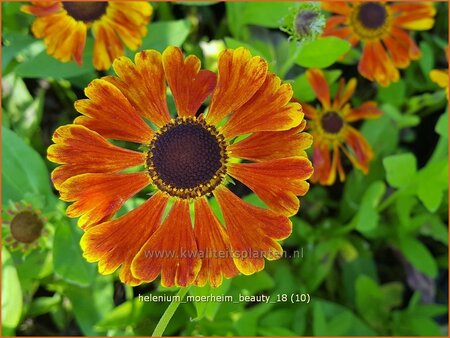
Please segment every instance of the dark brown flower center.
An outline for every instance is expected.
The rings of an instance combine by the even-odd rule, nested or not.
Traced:
[[[184,198],[195,198],[210,192],[210,188],[214,189],[220,182],[225,173],[226,151],[225,140],[216,128],[194,118],[177,118],[177,119],[163,127],[155,136],[150,145],[150,149],[147,158],[147,166],[154,183],[162,190],[172,195]]]
[[[11,231],[12,236],[19,242],[26,243],[31,243],[38,239],[41,234],[44,225],[42,221],[37,214],[31,211],[21,211],[13,217],[10,223]]]
[[[83,21],[87,23],[97,20],[106,13],[107,5],[108,7],[108,2],[62,2],[64,8],[68,13],[71,16],[76,20]]]
[[[314,20],[318,15],[319,14],[311,11],[304,11],[299,13],[298,13],[295,19],[295,27],[298,34],[305,35],[309,34],[311,27],[312,24]]]
[[[387,12],[385,6],[379,3],[369,2],[370,3],[365,3],[361,5],[359,9],[358,18],[361,23],[365,28],[370,29],[375,29],[379,28],[383,26],[386,20],[387,16]]]
[[[322,127],[324,131],[330,134],[337,134],[342,128],[344,124],[343,120],[342,119],[338,113],[334,112],[327,112],[322,116],[321,121]]]

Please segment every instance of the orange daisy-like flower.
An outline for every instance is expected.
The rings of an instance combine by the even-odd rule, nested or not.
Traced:
[[[354,46],[361,40],[363,47],[362,55],[358,65],[359,73],[371,81],[375,81],[384,86],[388,86],[391,82],[399,81],[399,73],[398,68],[406,68],[412,60],[420,59],[420,50],[410,35],[406,30],[426,30],[431,28],[434,23],[435,8],[432,3],[398,3],[388,4],[384,2],[346,2],[322,2],[323,8],[337,14],[330,17],[327,21],[323,36],[336,36],[347,40]]]
[[[379,117],[382,113],[375,102],[371,101],[366,102],[357,108],[352,108],[348,102],[355,90],[357,82],[353,77],[347,84],[341,79],[333,102],[331,102],[329,87],[322,71],[318,69],[309,69],[306,74],[308,80],[321,104],[321,109],[317,109],[307,104],[302,104],[306,117],[311,120],[308,125],[314,140],[313,153],[314,174],[312,178],[312,182],[318,182],[323,185],[334,185],[337,171],[341,182],[345,180],[345,174],[340,157],[340,150],[347,156],[355,167],[367,174],[369,162],[374,157],[371,147],[361,133],[348,124],[362,119],[371,119]]]
[[[68,62],[73,58],[78,64],[82,64],[82,56],[86,40],[87,31],[90,27],[95,38],[93,61],[94,67],[99,70],[107,70],[115,58],[124,55],[124,44],[130,49],[135,50],[140,46],[142,38],[147,34],[147,25],[153,10],[151,4],[144,2],[122,2],[110,1],[98,2],[86,1],[78,2],[56,1],[32,1],[32,5],[22,5],[22,11],[37,16],[32,25],[32,32],[38,38],[43,38],[49,54],[63,62]]]
[[[290,85],[281,83],[280,78],[267,71],[267,63],[259,57],[252,57],[247,49],[225,50],[218,59],[218,76],[207,70],[200,70],[200,61],[195,55],[184,58],[179,48],[169,47],[161,54],[153,49],[137,53],[134,63],[124,56],[112,63],[117,76],[108,76],[94,81],[85,89],[87,99],[77,101],[74,106],[82,115],[71,124],[57,129],[52,140],[56,143],[48,148],[48,159],[62,165],[52,172],[52,179],[63,200],[74,203],[67,208],[68,217],[80,217],[78,222],[85,232],[80,244],[88,261],[98,261],[101,274],[111,273],[121,266],[120,277],[123,282],[133,284],[152,281],[160,274],[162,286],[220,285],[223,277],[229,278],[239,273],[251,274],[264,268],[264,259],[278,259],[282,252],[279,242],[291,234],[290,216],[298,212],[300,195],[304,195],[310,187],[306,181],[312,174],[312,166],[304,150],[312,144],[312,136],[303,132],[305,125],[301,105],[290,101],[293,93]],[[245,202],[225,187],[228,175],[251,188],[268,207],[260,208]],[[112,218],[126,200],[151,184],[155,193],[137,208],[118,218]],[[110,143],[106,139],[123,140],[141,144],[142,152],[124,149]],[[177,118],[171,118],[166,101],[166,80],[173,95],[177,112]],[[223,219],[210,208],[208,196],[218,201]],[[208,112],[200,114],[200,107],[211,94]],[[122,172],[132,166],[139,170]]]

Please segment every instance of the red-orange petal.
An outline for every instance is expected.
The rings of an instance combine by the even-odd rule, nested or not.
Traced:
[[[321,69],[308,69],[306,72],[306,76],[310,84],[318,99],[321,103],[324,109],[327,110],[330,106],[330,96],[329,87],[325,77]]]
[[[323,1],[321,4],[322,9],[335,13],[341,14],[346,16],[350,14],[352,10],[348,3],[343,1],[335,1],[331,2]]]
[[[369,163],[373,156],[373,152],[371,147],[363,135],[358,131],[352,127],[347,126],[345,132],[345,143],[348,148],[347,150],[344,146],[342,149],[346,155],[350,160],[355,167],[361,170],[365,173],[367,173],[369,169]]]
[[[319,114],[316,108],[306,103],[302,103],[302,108],[303,112],[308,119],[311,120],[315,120],[319,118]]]
[[[218,64],[218,79],[216,87],[213,93],[209,110],[206,116],[206,121],[211,124],[216,125],[226,116],[239,108],[251,98],[261,86],[266,78],[268,64],[258,56],[253,57],[247,49],[241,47],[235,50],[227,49],[220,54]]]
[[[131,270],[133,275],[140,280],[149,282],[155,280],[161,273],[161,285],[165,287],[180,286],[184,287],[193,284],[201,267],[201,259],[199,258],[197,246],[191,222],[189,208],[189,202],[186,200],[176,200],[168,215],[161,225],[143,246],[132,262]]]
[[[151,183],[149,176],[145,171],[140,173],[123,174],[117,173],[91,173],[79,175],[68,179],[60,186],[60,195],[62,200],[69,202],[75,202],[67,208],[66,213],[69,217],[80,217],[78,221],[78,225],[83,228],[87,228],[105,220],[115,214],[126,201],[145,187]]]
[[[290,84],[282,84],[280,78],[274,74],[268,73],[264,82],[252,98],[234,112],[223,128],[222,133],[227,138],[252,132],[286,130],[290,129],[298,125],[303,118],[302,108],[300,104],[296,102],[290,102],[292,97],[293,92]]]
[[[264,257],[270,260],[277,259],[282,256],[282,249],[280,245],[276,240],[286,239],[292,231],[292,225],[288,217],[276,213],[270,210],[260,208],[247,203],[243,201],[223,186],[219,186],[213,193],[217,199],[224,218],[233,252],[233,259],[236,266],[242,274],[249,275],[264,269]]]
[[[378,107],[376,102],[372,101],[368,101],[363,104],[360,107],[348,110],[348,112],[344,117],[347,122],[351,122],[356,121],[363,119],[372,119],[380,117],[383,113]]]
[[[134,285],[140,284],[141,281],[132,276],[130,268],[132,261],[144,244],[155,231],[160,224],[168,199],[163,193],[159,192],[135,209],[116,219],[101,223],[87,229],[81,240],[80,244],[83,250],[83,256],[90,262],[94,262],[99,261],[98,266],[100,274],[109,274],[113,272],[121,265],[120,278],[123,283]]]
[[[222,283],[222,277],[229,278],[233,277],[239,273],[233,261],[231,254],[232,252],[227,233],[211,209],[206,198],[202,197],[195,201],[195,223],[194,230],[199,252],[202,259],[202,266],[195,282],[196,286],[203,286],[208,283],[213,287],[219,287]]]
[[[83,126],[73,124],[60,127],[55,131],[52,139],[55,144],[51,145],[47,151],[47,156],[49,160],[56,163],[63,164],[54,170],[52,174],[52,180],[56,189],[59,189],[62,183],[70,177],[86,173],[98,173],[117,172],[129,167],[141,165],[145,163],[145,154],[114,146],[97,133]]]
[[[311,178],[311,182],[318,182],[322,185],[332,185],[335,181],[335,171],[332,166],[332,161],[330,151],[330,146],[328,142],[324,142],[320,141],[320,136],[316,136],[318,137],[314,137],[313,150],[313,154],[312,158],[314,171],[313,175]]]
[[[434,24],[434,18],[436,10],[432,2],[426,3],[397,3],[390,5],[392,10],[395,12],[394,20],[393,21],[394,25],[407,29],[414,30],[427,30],[432,28]]]
[[[345,86],[345,81],[344,79],[340,79],[338,89],[335,95],[335,97],[333,103],[333,109],[338,110],[346,103],[350,100],[351,96],[354,94],[357,83],[357,79],[354,78],[350,79],[346,85]]]
[[[305,157],[293,157],[278,159],[257,163],[244,163],[230,164],[228,167],[229,174],[243,183],[251,189],[274,211],[288,216],[291,216],[297,213],[300,206],[299,200],[297,196],[302,196],[309,190],[309,185],[305,180],[311,177],[313,170],[311,162]]]
[[[135,108],[139,114],[147,119],[159,127],[161,127],[170,120],[170,116],[166,100],[166,89],[164,72],[161,54],[155,50],[145,50],[135,54],[135,64],[128,57],[120,57],[114,61],[113,67],[118,77],[109,76],[104,79],[109,81],[119,88],[125,96]]]
[[[32,1],[32,5],[22,5],[20,8],[23,12],[37,16],[46,16],[57,12],[61,10],[62,6],[61,7],[61,2],[55,1]]]
[[[195,116],[201,105],[214,89],[216,84],[216,76],[213,72],[206,70],[200,70],[201,64],[200,60],[195,56],[191,55],[184,59],[180,48],[171,46],[167,48],[163,53],[163,64],[166,77],[172,92],[177,110],[178,116]]]
[[[79,100],[75,102],[75,107],[77,111],[84,115],[75,119],[75,123],[83,125],[92,130],[96,131],[104,137],[141,143],[148,143],[152,137],[153,133],[151,129],[142,119],[121,91],[109,82],[102,79],[98,79],[91,82],[85,90],[85,94],[90,99]]]
[[[281,158],[300,156],[304,153],[304,150],[310,147],[312,143],[312,136],[307,133],[301,133],[307,123],[304,119],[299,126],[286,131],[276,132],[259,132],[251,135],[243,140],[233,144],[227,148],[231,156],[257,161],[263,161]]]
[[[383,86],[388,86],[392,82],[398,81],[399,77],[399,73],[392,60],[388,55],[384,47],[380,41],[367,41],[364,46],[362,56],[358,66],[360,74],[372,81],[376,81]]]

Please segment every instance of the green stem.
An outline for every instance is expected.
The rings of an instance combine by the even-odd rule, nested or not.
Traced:
[[[178,296],[179,297],[174,297],[174,299],[169,305],[164,313],[160,319],[152,334],[152,337],[162,337],[163,334],[169,322],[173,316],[181,302],[182,302],[187,292],[189,291],[190,287],[185,287],[187,288],[180,288],[176,296]]]

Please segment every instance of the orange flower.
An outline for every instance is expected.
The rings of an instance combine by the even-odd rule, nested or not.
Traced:
[[[62,165],[52,173],[52,179],[63,200],[74,203],[67,208],[68,217],[80,217],[78,222],[85,232],[80,244],[88,261],[98,261],[100,273],[111,273],[121,266],[120,277],[123,282],[133,284],[152,281],[160,275],[162,286],[186,286],[190,284],[220,286],[223,277],[229,278],[239,273],[252,274],[264,268],[264,259],[278,259],[282,252],[279,242],[291,234],[290,216],[299,210],[299,196],[304,195],[310,187],[306,181],[312,174],[312,166],[304,151],[312,142],[312,136],[303,132],[305,125],[301,105],[290,102],[293,89],[267,70],[267,63],[259,57],[252,57],[248,50],[242,48],[222,51],[218,63],[218,76],[207,70],[200,70],[200,61],[195,55],[184,58],[179,48],[169,47],[161,54],[153,49],[137,53],[134,63],[124,56],[114,61],[113,67],[117,75],[95,80],[84,90],[88,99],[76,101],[75,107],[82,115],[71,124],[57,129],[53,138],[54,144],[48,148],[48,159]],[[262,208],[246,203],[225,187],[229,175],[252,189],[268,207]],[[118,218],[112,218],[125,201],[149,185],[154,189],[152,196],[137,208]],[[178,117],[172,119],[166,103],[166,80],[174,97]],[[107,139],[122,140],[141,144],[141,151],[124,149],[110,143]],[[224,222],[210,207],[208,197],[217,200]],[[207,113],[201,113],[201,106],[211,94],[211,100]]]
[[[430,73],[429,75],[432,81],[434,82],[440,87],[445,89],[447,94],[447,99],[448,97],[449,77],[448,69],[433,69]]]
[[[142,37],[147,34],[147,25],[153,10],[150,4],[143,2],[93,2],[32,1],[32,5],[23,5],[21,10],[38,17],[32,24],[32,32],[38,38],[43,38],[46,45],[48,54],[63,62],[68,62],[73,58],[78,64],[82,64],[82,57],[87,35],[87,29],[91,28],[95,39],[93,61],[94,67],[99,70],[107,70],[114,59],[124,54],[124,43],[130,50],[135,50],[140,46]]]
[[[358,108],[352,108],[348,102],[355,90],[357,82],[353,77],[347,84],[341,79],[333,102],[331,102],[329,87],[322,71],[318,69],[309,69],[306,74],[308,80],[321,104],[321,109],[317,109],[307,104],[302,104],[306,117],[311,120],[309,127],[314,140],[313,153],[314,174],[312,178],[312,182],[318,182],[323,185],[334,185],[337,171],[341,182],[345,180],[345,174],[340,157],[340,150],[347,156],[355,167],[367,174],[369,162],[374,157],[371,147],[361,133],[348,124],[362,119],[371,119],[379,117],[382,113],[378,108],[375,102],[371,101],[366,102]]]
[[[420,58],[420,50],[406,30],[426,30],[431,28],[434,23],[435,8],[432,3],[398,3],[388,4],[384,2],[322,2],[323,8],[337,14],[330,17],[324,30],[324,36],[336,36],[347,40],[354,46],[361,40],[363,47],[362,55],[358,65],[358,69],[360,74],[370,80],[378,82],[381,86],[387,86],[391,83],[399,80],[399,68],[407,68],[411,60],[416,60]]]

